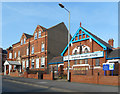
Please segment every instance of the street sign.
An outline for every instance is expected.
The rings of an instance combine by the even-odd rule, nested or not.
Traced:
[[[104,62],[103,67],[104,72],[106,70],[114,70],[114,63],[110,63],[106,64]]]

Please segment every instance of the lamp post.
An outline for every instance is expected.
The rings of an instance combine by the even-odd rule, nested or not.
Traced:
[[[65,8],[64,5],[63,6],[60,2],[59,5],[60,7],[65,9],[69,14],[69,24],[68,37],[68,77],[67,77],[69,82],[70,79],[69,76],[70,71],[69,73],[69,70],[70,66],[69,57],[69,47],[70,35],[70,11]]]

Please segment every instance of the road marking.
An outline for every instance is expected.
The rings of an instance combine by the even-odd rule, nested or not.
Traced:
[[[46,86],[34,84],[28,83],[17,81],[10,80],[8,79],[4,79],[4,80],[16,83],[28,85],[38,87],[44,88],[48,88],[52,90],[55,90],[63,92],[76,92],[78,91],[69,90],[57,88]]]

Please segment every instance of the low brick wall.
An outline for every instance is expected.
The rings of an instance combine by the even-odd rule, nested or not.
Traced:
[[[52,72],[49,74],[43,74],[43,79],[48,80],[53,80],[53,73]]]
[[[71,82],[75,82],[86,83],[92,83],[97,84],[110,85],[118,86],[118,76],[96,76],[98,75],[89,76],[83,75],[85,76],[81,75],[73,75],[72,73],[71,78]]]
[[[16,72],[10,72],[10,76],[14,77],[18,77],[19,75],[18,71],[14,71]]]
[[[31,78],[38,79],[38,73],[36,74],[28,74],[28,78]]]

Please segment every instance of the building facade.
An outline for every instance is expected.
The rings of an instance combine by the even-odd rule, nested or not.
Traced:
[[[0,72],[3,72],[4,70],[4,63],[7,58],[7,51],[2,49],[1,47],[0,50]]]
[[[68,31],[64,23],[62,22],[52,27],[47,29],[39,25],[37,25],[37,26],[33,34],[34,35],[28,35],[30,34],[23,33],[20,39],[20,41],[12,45],[13,46],[7,49],[8,53],[8,57],[7,60],[10,61],[16,61],[20,63],[21,63],[21,67],[22,71],[26,70],[27,67],[32,70],[38,70],[45,71],[47,69],[48,65],[47,63],[54,57],[57,56],[61,55],[60,54],[63,50],[67,44],[67,37]],[[15,64],[14,65],[15,70],[17,68]],[[9,69],[11,70],[14,68],[12,67]],[[7,70],[6,68],[5,70]]]
[[[113,49],[113,44],[114,40],[112,39],[109,40],[108,43],[107,43],[101,39],[84,28],[83,28],[80,23],[80,26],[76,33],[75,34],[70,41],[69,44],[70,53],[68,57],[68,44],[61,54],[62,57],[63,55],[64,67],[64,74],[67,74],[68,66],[69,66],[70,73],[71,71],[73,74],[84,75],[93,75],[97,73],[99,75],[119,75],[120,59],[120,50],[118,47],[117,51],[114,47]],[[113,69],[114,67],[114,70],[110,69],[112,70],[103,69],[105,68],[102,66],[107,65],[105,64],[112,66]],[[70,62],[70,65],[69,65],[68,64],[68,58]]]

